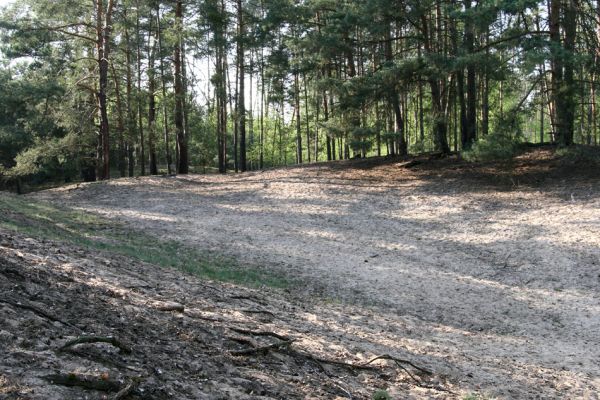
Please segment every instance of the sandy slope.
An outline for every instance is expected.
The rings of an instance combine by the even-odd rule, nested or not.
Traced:
[[[416,355],[439,374],[448,376],[464,393],[477,392],[500,398],[597,398],[600,389],[600,204],[598,178],[573,181],[559,174],[540,183],[534,174],[524,186],[519,174],[496,176],[493,171],[471,171],[460,163],[455,172],[452,165],[406,167],[402,161],[374,165],[367,163],[287,169],[252,173],[246,175],[167,177],[116,180],[109,183],[84,185],[41,193],[39,197],[122,220],[161,237],[178,238],[192,245],[237,256],[247,262],[280,270],[313,283],[295,291],[300,295],[320,295],[338,301],[370,306],[372,314],[362,326],[338,324],[339,335],[355,337],[357,348],[374,353],[398,352]]]

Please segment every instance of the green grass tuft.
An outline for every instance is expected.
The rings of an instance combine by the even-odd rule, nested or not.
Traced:
[[[378,390],[373,394],[372,399],[373,400],[391,400],[391,396],[389,394],[386,390]]]
[[[129,228],[122,224],[107,220],[95,214],[56,206],[43,202],[7,194],[0,193],[0,227],[23,234],[39,238],[65,242],[82,247],[110,252],[164,267],[174,268],[200,277],[214,280],[241,284],[254,287],[266,286],[277,288],[287,288],[291,283],[284,277],[262,269],[239,265],[234,259],[207,252],[200,251],[184,244],[173,240],[163,240]]]

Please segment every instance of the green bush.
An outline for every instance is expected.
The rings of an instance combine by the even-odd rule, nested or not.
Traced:
[[[470,162],[501,161],[505,161],[512,160],[519,152],[522,146],[520,140],[505,134],[496,133],[485,137],[472,144],[470,149],[462,151],[462,155],[464,159]]]
[[[409,153],[412,154],[422,154],[428,151],[428,147],[424,141],[418,140],[418,141],[414,143],[409,146]]]

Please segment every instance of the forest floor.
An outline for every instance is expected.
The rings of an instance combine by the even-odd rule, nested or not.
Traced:
[[[69,186],[27,196],[29,212],[21,215],[11,198],[2,203],[11,223],[0,225],[0,268],[2,293],[0,315],[10,322],[0,327],[0,349],[13,346],[0,364],[0,398],[11,390],[14,398],[76,398],[79,390],[49,385],[41,377],[42,371],[74,372],[124,386],[133,377],[141,377],[138,392],[150,398],[370,398],[377,389],[386,389],[393,398],[582,398],[597,399],[600,387],[600,172],[597,164],[557,156],[552,149],[535,149],[506,164],[469,164],[453,158],[440,160],[385,158],[356,160],[222,176],[148,177]],[[197,254],[238,260],[233,272],[247,271],[245,280],[258,289],[213,282],[174,270],[155,266],[152,243],[170,249],[175,242],[183,259]],[[73,226],[49,207],[79,212],[78,223],[88,223],[82,216],[94,216],[93,229],[67,244],[47,239],[55,233],[27,227],[42,216],[73,240]],[[80,345],[59,353],[56,349],[81,334],[115,335],[133,347],[132,354],[117,354],[110,345]],[[116,247],[102,232],[123,225],[142,234],[141,249]],[[385,354],[409,361],[432,372],[430,376],[404,363],[376,361],[371,369],[359,369],[373,357]],[[159,311],[167,301],[184,304],[184,312]],[[202,275],[230,281],[219,272],[201,265]],[[45,306],[51,318],[30,310]],[[274,332],[283,337],[261,336],[260,332]],[[119,243],[131,236],[118,233]],[[238,353],[266,345],[271,348]],[[261,280],[276,288],[259,287]],[[186,263],[180,269],[195,270]]]

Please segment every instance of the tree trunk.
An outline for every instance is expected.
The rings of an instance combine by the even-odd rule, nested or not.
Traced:
[[[123,109],[121,91],[120,86],[120,82],[117,75],[113,64],[111,63],[112,72],[115,90],[116,109],[117,115],[117,123],[118,145],[118,168],[121,179],[126,176],[125,154],[125,150],[124,131],[125,131],[124,124]]]
[[[133,108],[133,84],[132,59],[131,55],[132,51],[128,26],[124,31],[126,47],[125,51],[126,59],[126,98],[127,104],[126,108],[127,122],[127,128],[126,147],[124,157],[127,157],[127,161],[128,177],[134,177],[134,166],[133,149],[136,126],[136,117]],[[124,17],[126,18],[126,12],[124,9]]]
[[[160,12],[160,5],[157,3],[156,13],[157,11],[157,28],[156,32],[157,36],[159,58],[160,72],[161,78],[163,113],[163,123],[165,146],[165,153],[167,165],[167,171],[169,175],[173,172],[171,166],[172,162],[170,148],[168,126],[167,103],[167,98],[164,66],[164,62],[162,53],[163,49],[162,42],[162,36]]]
[[[389,89],[390,106],[391,106],[395,115],[396,126],[395,131],[397,136],[397,150],[399,155],[404,156],[406,155],[408,151],[404,131],[404,126],[398,94],[396,87],[392,85]],[[390,64],[393,63],[392,41],[391,38],[392,25],[390,21],[385,34],[385,56],[386,62]]]
[[[574,127],[576,103],[576,87],[574,75],[575,62],[574,64],[575,41],[577,30],[577,18],[576,14],[578,6],[578,0],[565,0],[564,9],[564,51],[562,56],[564,57],[564,83],[559,97],[564,104],[558,110],[561,115],[561,125],[559,133],[559,139],[561,144],[567,146],[572,145],[574,141]]]
[[[302,156],[302,144],[301,123],[300,100],[299,75],[297,71],[294,72],[294,88],[295,108],[296,130],[296,164],[302,164],[303,161]]]
[[[110,148],[109,125],[107,106],[107,97],[108,75],[110,51],[110,39],[112,24],[112,15],[115,3],[114,0],[109,0],[106,9],[105,13],[104,10],[103,0],[96,0],[96,12],[97,54],[97,60],[99,67],[99,74],[97,98],[98,102],[98,113],[100,121],[99,134],[98,133],[101,164],[100,173],[97,179],[104,180],[110,179]]]
[[[247,168],[246,129],[246,120],[245,97],[245,71],[244,38],[245,31],[244,26],[242,0],[237,0],[238,26],[237,54],[238,72],[239,84],[238,93],[237,110],[239,137],[239,168],[241,172],[245,172]]]
[[[476,75],[475,68],[472,61],[469,61],[467,65],[466,106],[466,125],[462,139],[462,149],[469,149],[476,139],[477,119],[477,101],[476,97],[477,93]],[[471,16],[467,15],[465,23],[465,27],[464,46],[467,54],[472,55],[474,50],[474,39],[473,24],[471,20]],[[464,3],[466,12],[471,9],[471,0],[465,0]]]
[[[149,157],[149,167],[151,175],[158,175],[158,168],[155,144],[156,136],[156,99],[155,94],[156,90],[155,67],[155,51],[156,47],[148,45],[148,67],[147,71],[148,83],[148,135]],[[146,160],[142,158],[142,165],[145,165]],[[141,171],[145,171],[143,167]],[[140,123],[141,121],[141,115],[140,117]]]
[[[182,0],[177,0],[175,8],[175,13],[176,35],[174,50],[174,58],[173,62],[175,83],[174,87],[175,95],[175,101],[174,120],[176,135],[178,154],[178,159],[177,172],[180,174],[187,174],[189,171],[187,135],[185,131],[184,118],[184,107],[185,89],[183,84],[182,69],[182,64],[184,61],[184,55],[182,51],[183,33],[183,7]]]
[[[435,149],[447,155],[450,151],[447,140],[447,119],[445,114],[445,110],[443,106],[442,95],[439,82],[436,77],[430,76],[428,79],[430,85],[434,128],[433,134]],[[423,15],[421,18],[423,33],[424,31],[424,48],[427,53],[431,53],[431,47],[429,31],[429,26],[427,16]]]

